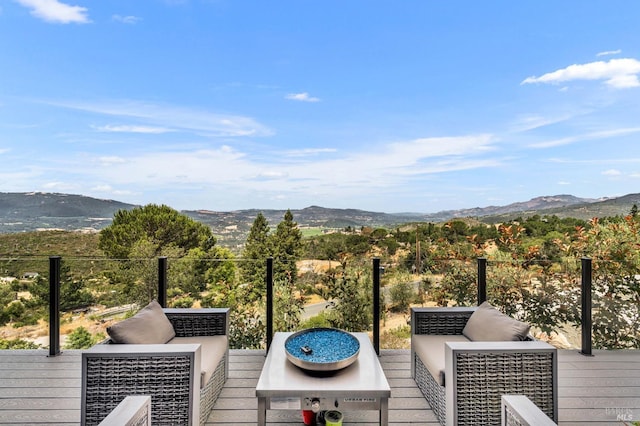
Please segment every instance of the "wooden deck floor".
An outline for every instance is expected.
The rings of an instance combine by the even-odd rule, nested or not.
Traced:
[[[623,421],[640,421],[640,351],[594,351],[594,357],[585,357],[574,351],[561,350],[559,354],[559,422],[562,426],[585,425],[624,425]],[[23,425],[45,424],[74,425],[79,424],[80,396],[80,351],[66,351],[58,357],[49,358],[46,351],[0,351],[0,424]],[[233,350],[230,359],[230,377],[208,421],[208,426],[255,425],[257,417],[257,402],[254,392],[264,359],[264,351]],[[435,417],[409,374],[409,350],[382,350],[381,362],[392,388],[392,397],[389,402],[390,410],[390,426],[408,425],[436,426]],[[299,412],[289,411],[268,411],[269,426],[302,424]],[[375,424],[376,412],[350,413],[345,418],[345,426]]]

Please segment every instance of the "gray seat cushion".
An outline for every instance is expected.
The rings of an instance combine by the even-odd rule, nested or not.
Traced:
[[[412,344],[416,354],[439,385],[444,387],[445,383],[445,342],[468,342],[469,340],[462,335],[412,335]]]
[[[201,344],[201,370],[202,374],[201,381],[201,389],[209,381],[219,363],[224,356],[227,350],[228,341],[226,335],[219,335],[217,336],[205,336],[183,337],[176,337],[167,343],[172,344]]]
[[[488,303],[484,301],[471,316],[467,322],[462,332],[470,341],[522,341],[526,340],[530,329],[530,325],[514,319],[502,313]]]

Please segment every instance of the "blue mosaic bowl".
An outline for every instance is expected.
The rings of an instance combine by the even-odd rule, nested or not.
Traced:
[[[326,372],[336,371],[345,368],[350,365],[357,359],[360,348],[360,343],[356,337],[345,331],[333,328],[312,328],[297,332],[288,337],[285,342],[285,350],[288,360],[304,370]]]

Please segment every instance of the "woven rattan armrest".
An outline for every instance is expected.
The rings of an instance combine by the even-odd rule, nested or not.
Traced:
[[[195,424],[199,423],[200,405],[201,347],[197,344],[178,344],[174,345],[156,344],[109,344],[95,346],[82,353],[82,375],[81,422],[84,426],[97,424],[109,414],[127,395],[151,395],[153,408],[152,414],[153,422]]]
[[[457,424],[457,419],[472,419],[477,424],[499,424],[501,413],[501,395],[506,394],[522,394],[528,397],[549,417],[557,422],[557,348],[540,341],[526,341],[524,342],[449,342],[445,344],[445,369],[446,383],[445,388],[447,424]]]

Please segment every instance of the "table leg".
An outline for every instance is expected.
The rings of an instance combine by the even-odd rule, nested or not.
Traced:
[[[388,398],[381,398],[380,405],[380,425],[383,426],[388,426]]]
[[[266,398],[264,397],[259,397],[258,400],[258,423],[257,421],[258,426],[266,426]]]

